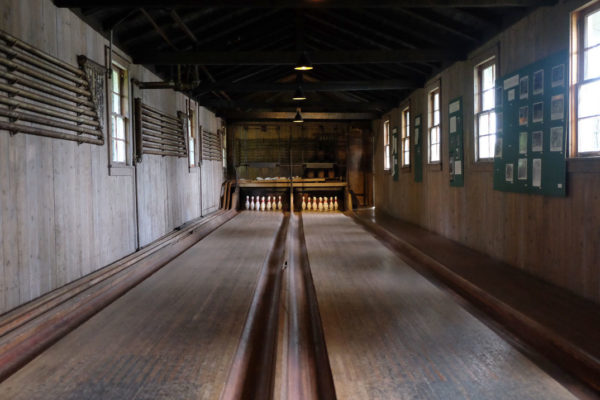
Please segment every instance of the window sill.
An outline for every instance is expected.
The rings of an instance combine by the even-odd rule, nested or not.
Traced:
[[[113,165],[109,166],[109,176],[133,176],[134,171],[134,167],[133,166],[123,165],[118,165],[112,166]]]
[[[570,173],[600,173],[600,157],[580,157],[567,159],[567,171]]]
[[[471,163],[471,168],[473,172],[493,172],[494,168],[494,160],[492,159],[484,159],[486,160],[482,160]]]
[[[443,169],[442,162],[440,161],[441,162],[429,163],[427,164],[427,168],[429,171],[438,172],[442,171]]]

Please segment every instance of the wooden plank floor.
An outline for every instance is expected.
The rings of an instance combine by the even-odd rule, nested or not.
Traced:
[[[340,214],[305,213],[303,217],[306,242],[338,399],[574,399],[573,395],[539,367],[458,304],[451,295],[437,287],[410,268],[397,256],[351,219]]]
[[[217,399],[220,394],[230,366],[252,298],[259,272],[282,219],[280,213],[256,213],[244,212],[224,225],[58,342],[0,385],[0,399],[20,400],[55,399],[67,400],[122,399]]]

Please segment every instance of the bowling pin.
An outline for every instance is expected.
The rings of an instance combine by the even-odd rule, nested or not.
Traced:
[[[334,210],[337,211],[338,209],[338,203],[337,196],[335,196],[334,203]]]
[[[265,202],[265,198],[263,195],[261,201],[260,211],[265,211],[266,206]]]
[[[318,210],[317,203],[317,197],[315,196],[313,196],[313,203],[312,207],[313,211],[317,211]]]
[[[301,207],[303,211],[306,210],[306,204],[305,197],[303,194],[302,199]]]
[[[323,204],[322,197],[319,197],[318,202],[318,211],[322,212],[323,210]]]
[[[271,211],[271,207],[272,205],[271,200],[271,196],[268,196],[267,204],[266,205],[266,209],[267,211]]]
[[[329,209],[328,205],[328,201],[327,197],[324,197],[323,207],[323,211],[327,212]]]
[[[277,209],[281,211],[283,206],[282,201],[282,197],[281,195],[279,196],[278,197]]]
[[[311,200],[311,198],[309,197],[306,199],[308,200],[306,204],[307,210],[310,211],[312,207]]]
[[[246,196],[245,207],[246,210],[249,210],[250,208],[249,196]]]

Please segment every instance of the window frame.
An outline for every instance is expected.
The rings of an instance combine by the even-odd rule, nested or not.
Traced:
[[[427,155],[428,164],[433,165],[442,165],[442,131],[441,126],[442,116],[441,103],[442,105],[441,84],[437,84],[432,89],[428,91],[428,97],[427,101],[428,105],[428,116]],[[433,145],[438,145],[438,160],[432,160],[432,149]],[[431,133],[434,128],[438,128],[438,142],[434,143],[432,141],[432,137]],[[434,101],[436,93],[438,96],[438,101],[437,110],[434,109]],[[436,110],[439,114],[438,119],[438,124],[434,126],[435,115]]]
[[[391,157],[392,157],[391,152],[390,129],[390,119],[388,116],[383,122],[383,158],[384,162],[383,167],[384,172],[391,173],[391,166],[392,162]]]
[[[497,119],[495,100],[496,102],[496,89],[495,82],[498,75],[498,65],[496,56],[492,56],[479,63],[474,67],[474,152],[474,159],[476,163],[489,163],[494,161],[494,154],[492,152],[489,157],[481,157],[479,145],[481,135],[480,134],[479,120],[481,115],[487,114],[489,118],[493,113]],[[494,81],[494,86],[487,90],[492,91],[495,106],[487,110],[483,110],[483,93],[482,89],[483,83],[483,71],[491,66],[493,67]],[[496,140],[498,132],[494,126],[494,130],[493,134],[488,133],[486,136],[493,136]]]
[[[401,114],[401,121],[402,125],[401,132],[401,169],[409,169],[411,166],[411,135],[410,131],[412,127],[410,117],[410,105],[408,105],[402,109]],[[406,155],[408,159],[406,162]]]
[[[187,131],[188,153],[188,167],[190,172],[198,168],[199,168],[198,155],[198,145],[197,122],[197,118],[196,111],[194,107],[189,107],[188,111],[187,124],[188,124]]]
[[[570,148],[569,153],[571,158],[587,159],[600,157],[600,150],[596,151],[582,152],[579,151],[579,134],[578,130],[579,116],[579,90],[583,85],[598,82],[600,82],[600,77],[585,80],[585,64],[584,59],[586,50],[585,45],[585,21],[586,17],[600,11],[600,0],[586,5],[572,13],[571,18],[571,49],[569,90],[570,98],[569,103],[570,119],[569,123],[570,127]]]
[[[109,97],[110,101],[109,110],[109,128],[108,132],[109,140],[109,157],[111,166],[126,166],[130,165],[131,158],[129,152],[131,145],[130,130],[130,106],[129,102],[130,98],[130,89],[128,79],[128,72],[127,68],[117,61],[113,60],[111,67],[111,78],[109,88]],[[124,152],[125,158],[123,161],[119,160],[115,160],[113,149],[113,141],[123,142],[125,147]],[[123,120],[124,130],[124,138],[118,138],[113,135],[113,129],[117,129],[114,125],[115,118]],[[113,92],[113,76],[115,69],[120,80],[119,85],[120,93]],[[120,106],[120,113],[114,112],[114,95],[119,96]]]

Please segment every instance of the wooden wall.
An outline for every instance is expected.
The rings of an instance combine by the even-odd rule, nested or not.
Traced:
[[[554,284],[564,287],[593,301],[600,302],[600,165],[597,160],[570,160],[568,164],[568,198],[555,198],[493,191],[492,164],[474,163],[473,146],[473,69],[480,59],[497,48],[499,65],[498,77],[569,47],[569,12],[582,5],[582,1],[567,1],[553,7],[543,7],[509,28],[471,55],[467,61],[456,63],[441,73],[442,100],[443,170],[424,164],[423,183],[415,183],[412,171],[401,172],[399,181],[393,182],[391,175],[383,172],[382,120],[374,121],[376,140],[375,168],[376,172],[375,197],[376,206],[402,219],[412,222],[509,263]],[[464,105],[465,161],[465,188],[449,187],[448,152],[448,101],[458,96],[463,96]],[[426,91],[420,88],[409,97],[412,117],[420,113],[423,117],[423,137],[427,121]],[[400,111],[405,103],[403,102],[386,117],[391,118],[391,127],[399,126]],[[426,161],[426,141],[422,152]]]
[[[293,167],[293,175],[301,176],[305,171],[300,165],[307,162],[332,162],[336,164],[335,170],[336,176],[348,181],[350,190],[356,193],[361,205],[372,205],[372,173],[371,168],[372,146],[371,127],[367,121],[308,121],[300,125],[292,122],[266,122],[249,121],[232,123],[227,127],[230,134],[228,149],[228,165],[230,176],[234,177],[237,169],[238,177],[252,179],[257,177],[290,176],[289,166],[290,152],[289,146],[290,136],[292,141],[291,155]],[[245,161],[251,162],[280,163],[284,166],[277,168],[269,168],[245,167]],[[243,159],[238,161],[239,156],[244,157],[244,140],[255,143],[253,151],[247,151],[254,160]],[[242,152],[237,150],[242,143]],[[274,147],[278,142],[278,147]]]
[[[188,168],[187,159],[145,155],[143,162],[124,176],[110,176],[108,166],[108,145],[98,146],[22,134],[10,137],[8,132],[0,131],[0,313],[9,310],[134,252],[138,245],[142,246],[160,237],[185,222],[216,209],[222,178],[222,168],[215,168],[211,165],[194,170]],[[50,0],[0,0],[0,28],[56,57],[75,65],[77,55],[84,54],[94,61],[104,63],[107,41],[68,10],[55,8]],[[134,89],[133,96],[140,96],[148,104],[171,113],[185,110],[185,96],[170,90],[142,91]],[[214,114],[201,108],[198,117],[198,124],[220,126],[221,122]],[[159,80],[141,66],[132,66],[129,76],[142,80]],[[139,220],[136,216],[136,191],[138,208]],[[205,201],[201,210],[202,197]]]

